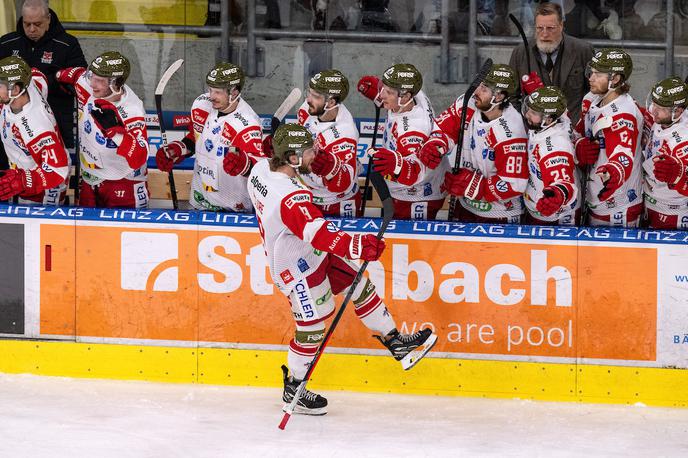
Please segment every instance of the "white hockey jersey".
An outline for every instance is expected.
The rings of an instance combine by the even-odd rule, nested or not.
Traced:
[[[351,201],[352,214],[343,216],[355,216],[354,196],[359,192],[358,177],[361,170],[361,166],[357,158],[357,147],[359,136],[354,120],[350,112],[343,104],[339,104],[336,119],[330,122],[322,122],[315,116],[308,115],[308,102],[304,102],[299,109],[297,117],[298,123],[304,126],[313,136],[315,144],[319,151],[324,151],[334,155],[342,162],[342,167],[339,173],[329,180],[314,173],[301,174],[302,180],[311,191],[316,205],[330,205],[349,200]]]
[[[310,222],[321,216],[313,204],[309,207],[316,211],[310,211],[303,204],[312,202],[312,194],[298,178],[292,178],[283,173],[270,171],[269,160],[261,160],[254,166],[248,180],[248,193],[255,209],[261,235],[273,281],[284,294],[288,296],[296,283],[315,271],[325,259],[324,252],[314,249],[312,244],[305,240],[306,236],[303,232],[305,223]],[[337,232],[337,228],[332,225],[332,232]],[[301,237],[295,234],[301,230]]]
[[[402,113],[394,113],[388,110],[383,139],[383,146],[388,149],[399,153],[413,166],[415,181],[409,185],[400,183],[395,180],[385,176],[392,197],[398,200],[414,202],[436,200],[443,199],[447,194],[442,188],[445,174],[450,168],[449,160],[446,155],[435,169],[429,169],[418,159],[417,154],[432,132],[440,130],[435,121],[434,111],[429,100],[422,90],[414,98],[416,103],[412,110]]]
[[[79,78],[75,87],[80,106],[78,127],[79,131],[79,155],[81,163],[82,177],[87,184],[94,186],[106,180],[116,180],[125,179],[142,182],[147,180],[147,166],[144,158],[142,165],[132,169],[125,157],[117,153],[119,145],[112,139],[106,137],[96,124],[91,114],[96,99],[93,95],[91,87],[84,72]],[[123,94],[120,100],[113,103],[117,108],[126,130],[135,137],[137,149],[143,154],[144,148],[146,159],[148,154],[147,133],[143,103],[130,87],[125,84],[122,89]]]
[[[23,199],[48,205],[59,205],[61,195],[67,189],[70,164],[70,160],[59,132],[55,118],[50,107],[47,103],[47,81],[44,76],[34,74],[26,90],[30,101],[17,113],[13,113],[10,104],[0,105],[0,114],[1,136],[10,168],[36,171],[33,181],[36,185],[31,195],[24,193],[18,196]]]
[[[195,208],[200,210],[250,212],[252,207],[247,191],[247,176],[231,176],[224,171],[223,161],[226,154],[235,154],[234,149],[240,150],[250,155],[262,157],[262,130],[260,118],[244,100],[240,99],[236,109],[232,113],[224,114],[212,108],[212,103],[206,93],[196,98],[192,106],[192,120],[195,133],[195,161],[191,189],[190,203]]]
[[[680,161],[684,169],[688,169],[688,112],[684,112],[678,122],[666,128],[656,123],[652,127],[649,140],[643,153],[643,168],[645,173],[644,188],[644,199],[646,207],[666,215],[675,215],[684,216],[688,215],[688,180],[685,179],[674,186],[670,186],[668,183],[657,180],[654,174],[654,158],[659,155],[666,155],[675,157]]]
[[[571,140],[571,123],[567,116],[563,115],[560,121],[554,125],[539,132],[531,130],[528,133],[528,158],[529,176],[524,198],[525,205],[530,214],[543,221],[566,221],[575,224],[575,212],[582,205],[578,196],[580,180],[575,164],[575,157],[573,144]],[[543,196],[543,189],[549,186],[559,186],[567,197],[561,209],[553,215],[545,216],[539,213],[536,208],[537,203]]]
[[[597,215],[611,215],[641,202],[642,173],[641,168],[642,156],[640,139],[643,129],[643,117],[633,98],[628,94],[622,95],[603,107],[598,106],[603,97],[589,92],[584,98],[581,117],[576,128],[576,139],[582,136],[597,137],[600,143],[600,154],[597,161],[590,169],[590,176],[586,177],[587,181],[586,201],[591,210]],[[622,184],[607,201],[600,201],[598,196],[604,185],[600,177],[594,172],[598,167],[608,163],[621,170]],[[593,126],[603,125],[602,118],[610,118],[611,125],[597,132],[593,132]]]
[[[512,105],[507,105],[501,116],[491,121],[485,120],[479,111],[474,113],[467,128],[468,146],[464,148],[460,163],[461,167],[479,171],[487,181],[488,195],[481,200],[472,200],[462,196],[459,200],[460,204],[467,210],[482,217],[493,218],[507,218],[516,221],[524,211],[522,196],[526,189],[528,177],[527,156],[527,135],[521,115]]]

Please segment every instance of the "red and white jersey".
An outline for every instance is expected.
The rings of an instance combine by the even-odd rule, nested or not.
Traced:
[[[684,112],[680,119],[672,125],[666,128],[657,123],[652,126],[648,143],[643,153],[643,168],[645,173],[644,190],[644,196],[645,206],[662,214],[683,216],[688,214],[688,182],[685,178],[674,186],[656,179],[654,175],[654,158],[659,155],[673,156],[679,160],[685,171],[688,167],[688,112]]]
[[[433,132],[441,131],[435,122],[434,110],[429,100],[422,90],[414,97],[415,105],[412,110],[401,113],[395,113],[388,110],[383,139],[383,147],[401,154],[405,160],[411,165],[411,172],[414,178],[411,184],[403,184],[389,177],[385,177],[392,197],[398,200],[416,202],[443,199],[448,194],[441,190],[445,174],[450,168],[449,159],[445,156],[436,169],[429,169],[418,159],[417,154]]]
[[[571,123],[567,116],[563,115],[555,125],[538,132],[532,130],[528,131],[528,158],[529,176],[524,198],[525,205],[530,214],[542,221],[570,221],[571,225],[575,224],[575,212],[582,205],[578,196],[580,181],[576,168],[574,148],[571,138]],[[561,209],[553,215],[545,216],[539,213],[536,208],[536,204],[543,196],[543,188],[554,186],[559,187],[566,197]]]
[[[600,154],[596,163],[590,168],[591,172],[587,179],[586,201],[591,210],[598,215],[610,215],[641,202],[642,173],[641,168],[642,155],[640,139],[643,129],[643,117],[636,103],[629,94],[624,94],[602,107],[598,106],[603,97],[590,92],[583,98],[581,118],[576,127],[574,135],[577,139],[583,136],[593,137],[593,127],[597,121],[603,118],[611,118],[611,126],[600,130],[596,135],[600,143]],[[622,178],[622,186],[606,201],[600,202],[598,195],[603,188],[603,183],[595,171],[600,165],[608,164],[617,168]]]
[[[353,117],[347,108],[342,104],[338,104],[338,112],[334,121],[328,122],[321,122],[317,116],[308,115],[308,102],[304,102],[299,109],[297,115],[298,123],[306,128],[313,136],[315,144],[318,150],[333,154],[341,161],[341,169],[330,179],[311,173],[300,175],[303,181],[313,194],[314,203],[321,206],[333,204],[348,200],[352,202],[352,214],[343,216],[355,216],[354,197],[358,191],[358,177],[361,167],[357,157],[357,147],[359,136]]]
[[[515,221],[523,214],[524,209],[521,197],[526,189],[528,178],[527,155],[527,135],[521,115],[511,104],[503,110],[502,115],[491,121],[485,119],[479,111],[472,116],[467,131],[468,145],[464,147],[461,157],[461,167],[479,171],[487,181],[487,192],[482,200],[472,200],[465,197],[460,198],[461,205],[469,211],[481,217],[494,218],[505,218]]]
[[[318,229],[324,224],[330,224],[332,234],[339,232],[332,223],[327,223],[318,209],[313,203],[312,192],[297,178],[292,178],[283,173],[270,171],[269,160],[258,161],[253,168],[248,180],[248,193],[256,211],[260,232],[267,257],[273,281],[284,294],[288,295],[298,281],[303,279],[316,270],[325,259],[324,253],[314,249],[312,241]]]
[[[195,132],[195,161],[191,189],[190,203],[195,209],[214,211],[251,211],[251,203],[247,191],[247,176],[231,176],[224,171],[223,161],[226,154],[235,154],[235,150],[240,150],[248,154],[254,161],[263,157],[262,148],[262,131],[261,120],[251,107],[243,99],[239,99],[237,107],[232,113],[224,114],[213,108],[207,93],[196,98],[192,106],[192,127]]]
[[[9,104],[0,105],[1,136],[10,168],[34,171],[33,178],[34,187],[38,192],[31,195],[20,194],[20,198],[42,203],[46,205],[59,205],[62,192],[66,191],[70,165],[70,160],[59,132],[55,118],[50,107],[47,103],[47,81],[42,74],[36,72],[26,90],[29,100],[19,113],[14,113]]]
[[[458,141],[459,130],[461,122],[461,117],[463,102],[465,94],[463,94],[456,99],[454,103],[450,106],[436,118],[436,122],[439,127],[446,135],[449,141],[450,148],[456,147],[456,141]],[[469,127],[472,118],[476,112],[475,99],[471,97],[468,102],[464,127],[464,131]],[[463,146],[466,151],[470,144],[470,136],[464,132]],[[450,163],[453,164],[454,160],[450,158]]]
[[[142,101],[126,83],[122,88],[123,94],[119,101],[112,102],[117,108],[126,130],[133,138],[132,146],[137,149],[137,156],[142,159],[137,161],[137,166],[133,169],[125,156],[116,153],[120,146],[114,139],[107,138],[98,127],[91,114],[96,99],[93,95],[91,87],[86,77],[84,72],[78,79],[75,87],[80,106],[78,127],[79,131],[79,155],[81,163],[82,179],[91,186],[96,185],[106,180],[115,180],[126,179],[134,181],[147,181],[147,169],[146,162],[148,153],[147,132],[145,121],[145,111]]]

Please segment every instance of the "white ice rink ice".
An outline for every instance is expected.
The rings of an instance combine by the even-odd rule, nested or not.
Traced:
[[[293,416],[284,432],[276,428],[282,416],[281,390],[273,389],[76,379],[0,374],[0,397],[2,405],[0,420],[0,457],[166,457],[207,457],[264,456],[353,457],[420,456],[436,457],[493,456],[644,456],[688,456],[688,409],[654,408],[641,406],[601,405],[467,398],[324,392],[330,403],[328,415],[321,417]]]

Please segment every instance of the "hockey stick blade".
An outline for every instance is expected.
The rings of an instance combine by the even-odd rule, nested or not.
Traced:
[[[597,137],[598,133],[602,130],[608,128],[613,124],[613,120],[611,116],[603,116],[596,120],[593,124],[591,129],[593,137]]]
[[[530,63],[530,49],[528,41],[523,28],[521,24],[517,18],[513,14],[509,14],[509,18],[514,24],[518,31],[519,35],[520,35],[524,45],[526,53],[528,71],[529,75],[532,71]]]
[[[305,375],[298,387],[291,402],[286,407],[282,419],[278,425],[279,429],[284,430],[295,408],[298,401],[305,390],[306,385],[312,374],[348,304],[370,261],[365,261],[361,266],[352,282],[344,299],[332,323],[326,332],[322,342],[308,367]],[[393,216],[393,201],[387,184],[383,177],[377,172],[373,171],[371,174],[371,181],[382,201],[383,205],[383,215],[382,222],[376,237],[381,240]]]
[[[168,82],[177,70],[181,67],[184,62],[184,59],[178,59],[169,66],[167,70],[163,74],[154,92],[155,96],[162,95]]]
[[[301,98],[302,93],[300,89],[294,87],[277,109],[272,117],[271,122],[271,129],[273,135],[285,117]]]

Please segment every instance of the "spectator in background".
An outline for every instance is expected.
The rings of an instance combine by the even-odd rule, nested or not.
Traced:
[[[522,92],[527,94],[544,85],[560,87],[568,100],[568,110],[571,121],[575,124],[580,116],[582,99],[589,89],[588,81],[585,76],[585,67],[592,57],[593,49],[590,44],[582,40],[572,37],[564,33],[564,24],[561,6],[556,3],[546,2],[538,5],[535,14],[535,44],[529,43],[532,49],[526,50],[524,44],[520,44],[512,52],[509,65],[515,70],[521,83],[517,96]],[[528,62],[530,62],[531,74],[528,73]],[[524,76],[528,77],[527,81],[522,81]]]
[[[0,58],[4,58],[12,55],[21,57],[32,67],[36,68],[46,75],[48,79],[48,102],[56,118],[61,135],[67,148],[74,148],[74,99],[72,95],[64,90],[56,80],[55,74],[58,70],[73,67],[83,67],[87,66],[80,44],[76,38],[65,31],[55,12],[49,9],[47,0],[24,0],[21,10],[22,14],[17,23],[16,31],[0,37]]]

